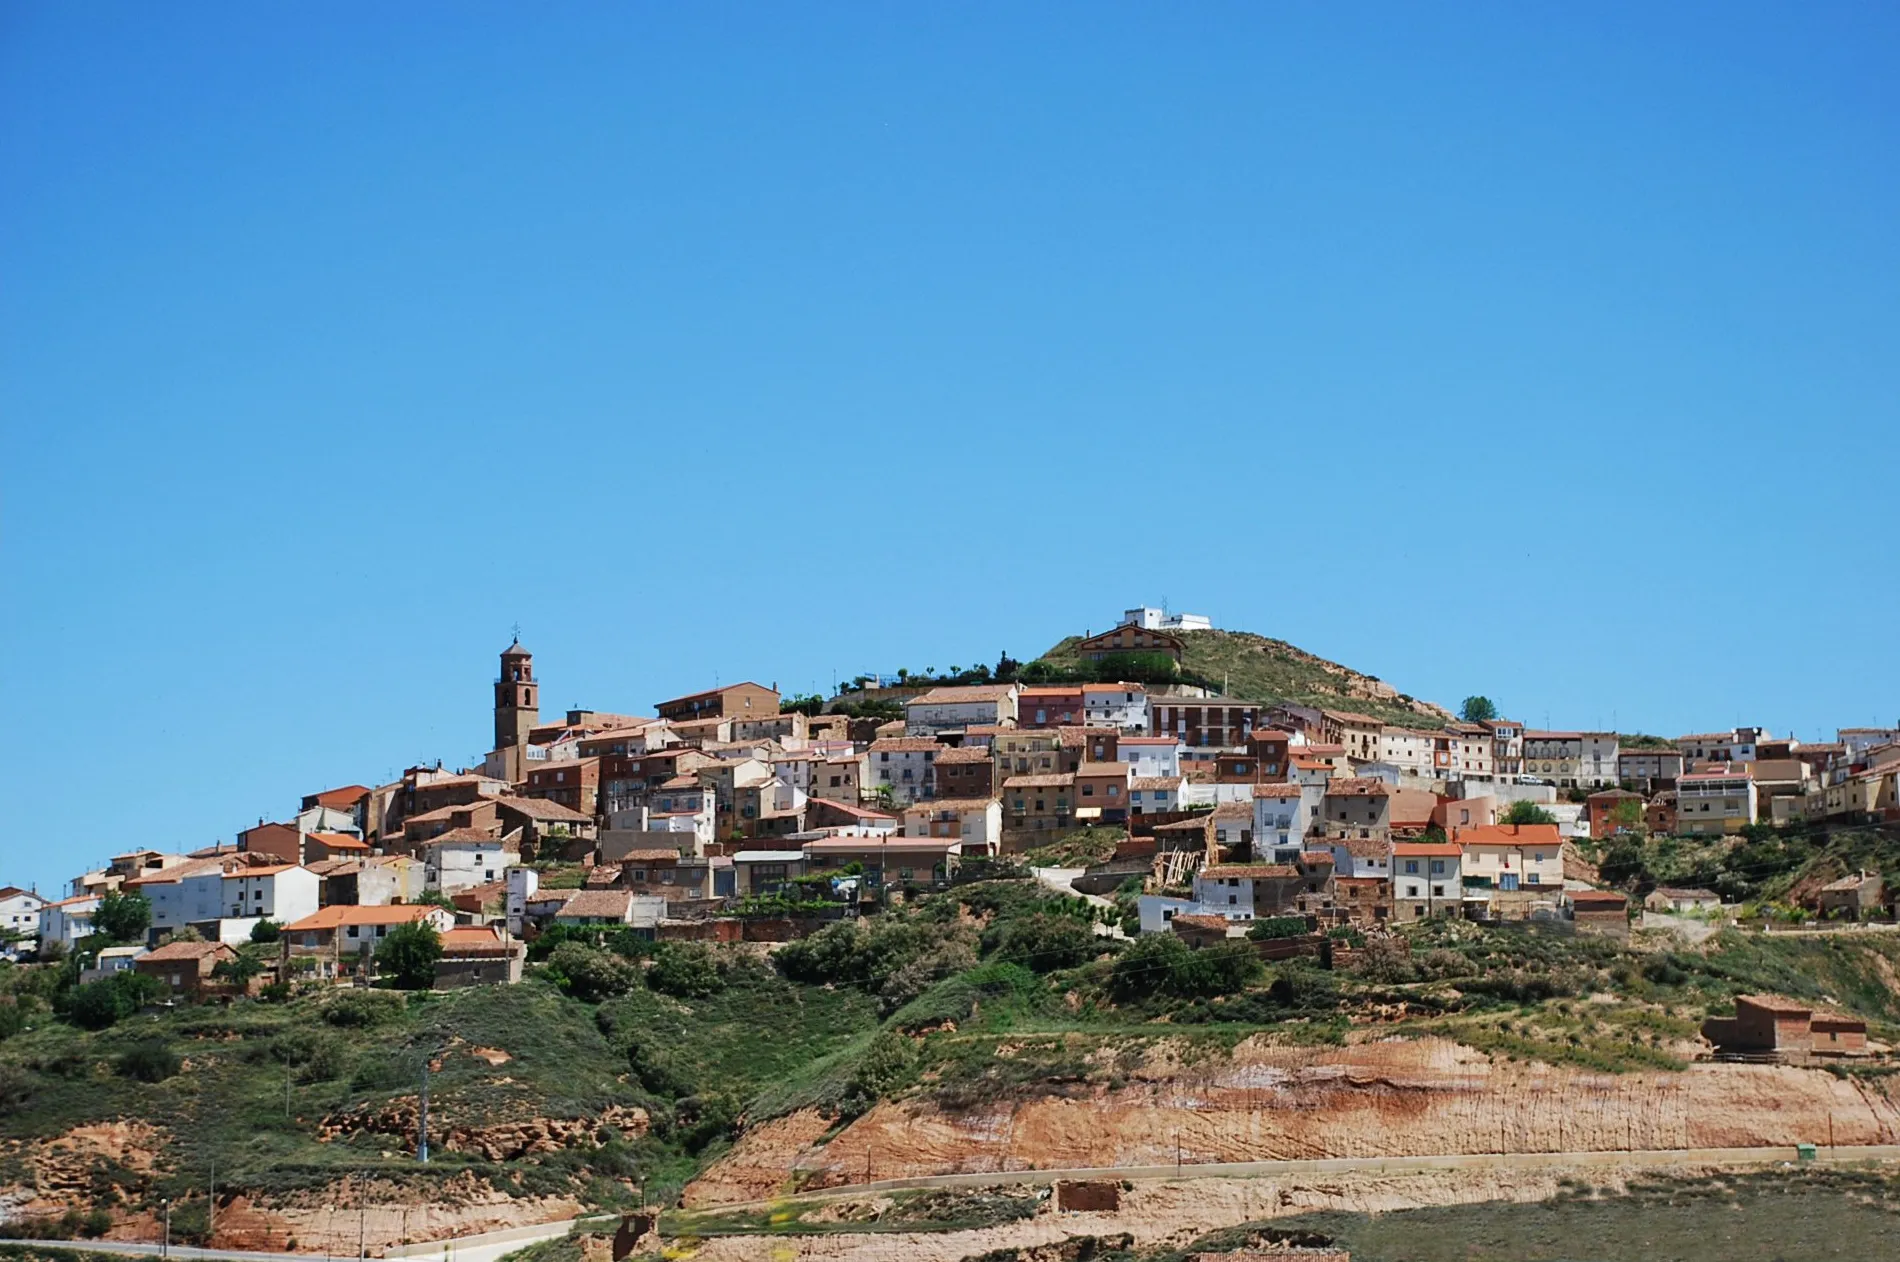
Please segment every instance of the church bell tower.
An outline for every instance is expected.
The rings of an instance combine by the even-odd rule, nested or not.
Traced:
[[[495,750],[506,751],[508,769],[511,779],[520,779],[525,773],[525,758],[530,732],[538,723],[538,685],[534,680],[531,654],[521,646],[517,638],[500,656],[500,674],[495,685],[494,719],[495,723]]]

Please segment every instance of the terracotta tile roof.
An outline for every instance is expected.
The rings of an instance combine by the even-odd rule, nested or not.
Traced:
[[[433,909],[429,906],[414,904],[393,904],[389,905],[333,905],[286,926],[284,932],[299,932],[331,929],[351,925],[389,925],[415,922],[426,919]]]
[[[1189,818],[1155,825],[1153,830],[1157,832],[1166,831],[1178,832],[1205,831],[1212,825],[1212,812],[1197,814]]]
[[[350,785],[310,795],[317,805],[346,811],[371,792],[369,788],[358,785]]]
[[[450,830],[427,840],[427,845],[473,843],[484,843],[499,844],[501,838],[496,834],[472,828],[462,827]]]
[[[1130,789],[1145,791],[1177,790],[1184,784],[1180,776],[1133,776],[1130,781]]]
[[[938,754],[937,761],[939,765],[950,765],[984,763],[991,761],[992,755],[989,749],[981,747],[965,746],[947,748]]]
[[[879,738],[870,745],[868,752],[873,753],[926,752],[939,751],[945,747],[931,737],[892,736]]]
[[[1374,837],[1372,838],[1346,838],[1341,843],[1351,857],[1362,859],[1381,859],[1390,857],[1390,844],[1387,839]]]
[[[1179,739],[1172,737],[1158,737],[1124,736],[1118,740],[1119,747],[1138,746],[1162,746],[1175,747],[1180,744]]]
[[[1300,874],[1295,867],[1283,865],[1240,864],[1209,865],[1202,869],[1199,875],[1212,879],[1276,879],[1297,878]]]
[[[1068,787],[1073,785],[1074,775],[1065,773],[1059,774],[1023,775],[1007,778],[1004,783],[1004,788],[1037,788]]]
[[[369,852],[370,847],[367,842],[345,834],[313,832],[307,835],[328,849]]]
[[[234,948],[219,942],[197,941],[177,941],[155,948],[139,958],[151,962],[190,961],[200,960],[216,955],[236,955]]]
[[[485,807],[493,807],[499,799],[492,797],[484,797],[474,802],[445,805],[427,812],[406,816],[403,824],[446,822],[458,813],[464,813],[481,810]]]
[[[549,799],[516,797],[510,796],[494,799],[497,807],[543,822],[568,822],[591,823],[593,817]]]
[[[997,804],[997,800],[992,798],[965,798],[961,799],[933,799],[913,804],[905,809],[907,815],[914,812],[949,811],[961,812],[980,811]]]
[[[663,848],[632,849],[621,858],[621,864],[636,863],[678,863],[683,857],[683,851]]]
[[[1392,788],[1382,780],[1366,777],[1336,777],[1326,784],[1325,793],[1326,797],[1368,797],[1391,796]]]
[[[1627,897],[1619,893],[1604,891],[1573,891],[1568,896],[1573,906],[1596,910],[1606,910],[1627,906]]]
[[[1461,845],[1560,846],[1563,840],[1556,824],[1528,824],[1524,825],[1493,824],[1455,829],[1451,840]]]
[[[1212,817],[1218,821],[1251,821],[1253,813],[1250,803],[1232,802],[1223,802],[1216,805]]]
[[[1082,762],[1075,773],[1079,777],[1108,778],[1127,779],[1131,764],[1118,761],[1116,762]]]
[[[1424,843],[1398,843],[1393,846],[1392,852],[1395,856],[1414,857],[1462,857],[1463,847],[1454,843]]]
[[[555,915],[555,920],[584,918],[625,920],[632,896],[628,890],[581,890],[566,901]]]
[[[851,803],[822,798],[813,797],[808,800],[808,810],[823,807],[841,812],[862,820],[879,820],[893,823],[897,817],[889,812]]]
[[[504,953],[513,950],[513,944],[504,942],[491,926],[458,926],[440,934],[443,956]]]
[[[1299,798],[1302,793],[1302,786],[1295,783],[1286,783],[1282,784],[1255,784],[1252,789],[1252,796],[1257,799],[1276,799]]]
[[[993,685],[950,686],[934,688],[907,703],[911,705],[930,704],[955,704],[1005,700],[1011,693],[1014,685]]]
[[[1178,914],[1171,919],[1171,925],[1187,927],[1204,930],[1218,930],[1224,932],[1229,928],[1229,922],[1220,916],[1195,914]]]

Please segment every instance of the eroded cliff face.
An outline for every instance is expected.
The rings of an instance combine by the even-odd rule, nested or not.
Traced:
[[[1772,1066],[1700,1064],[1685,1071],[1613,1075],[1499,1059],[1438,1039],[1406,1039],[1331,1048],[1276,1047],[1253,1039],[1228,1056],[1179,1062],[1165,1046],[1151,1051],[1123,1088],[1063,1096],[1012,1098],[954,1113],[920,1100],[881,1104],[824,1143],[828,1120],[814,1114],[793,1115],[753,1130],[686,1192],[689,1207],[767,1198],[790,1186],[833,1187],[875,1179],[1012,1170],[1174,1164],[1207,1162],[1480,1153],[1601,1151],[1782,1145],[1804,1140],[1851,1145],[1893,1142],[1900,1137],[1900,1111],[1886,1085],[1849,1082],[1820,1070]]]

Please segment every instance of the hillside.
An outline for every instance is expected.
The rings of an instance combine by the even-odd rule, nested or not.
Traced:
[[[1320,657],[1285,642],[1247,632],[1210,630],[1187,633],[1185,669],[1218,685],[1225,680],[1225,695],[1238,699],[1268,703],[1289,702],[1364,713],[1399,724],[1431,728],[1439,727],[1454,716],[1443,707],[1405,695],[1386,682]],[[1042,659],[1063,667],[1078,664],[1075,647],[1080,637],[1067,637],[1042,655]]]
[[[1118,942],[1093,933],[1090,909],[1023,877],[971,883],[775,949],[642,943],[623,935],[555,945],[522,984],[437,994],[355,990],[141,1012],[94,1031],[78,1028],[62,964],[0,967],[0,1211],[56,1233],[154,1239],[161,1203],[172,1200],[174,1239],[205,1240],[204,1191],[216,1172],[219,1245],[347,1251],[362,1230],[373,1247],[681,1197],[671,1228],[755,1199],[893,1177],[963,1171],[1274,1158],[1755,1145],[1832,1132],[1841,1144],[1885,1142],[1900,1126],[1896,1078],[1778,1066],[1698,1064],[1697,1024],[1745,993],[1781,993],[1862,1014],[1880,1043],[1900,1043],[1900,936],[1717,933],[1698,946],[1640,932],[1630,945],[1525,926],[1501,929],[1438,920],[1366,943],[1337,971],[1302,960],[1263,963],[1245,942],[1193,952],[1171,935]],[[1893,840],[1860,832],[1820,843],[1790,834],[1683,861],[1747,872],[1768,895],[1850,860],[1886,867]],[[914,1209],[948,1225],[1024,1208],[959,1202]],[[414,1161],[418,1080],[429,1065],[431,1163]],[[1772,843],[1792,852],[1772,871],[1759,848]]]

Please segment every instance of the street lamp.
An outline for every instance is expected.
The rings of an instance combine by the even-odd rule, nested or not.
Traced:
[[[161,1258],[169,1258],[169,1228],[171,1204],[169,1198],[162,1200],[164,1226],[163,1231],[163,1240],[161,1248]]]

